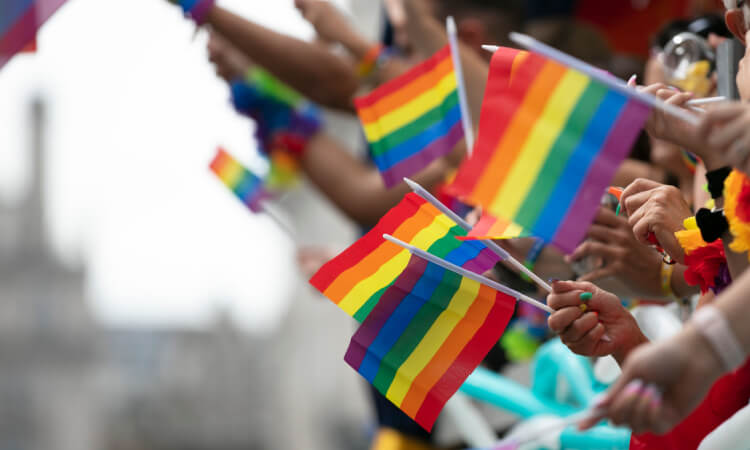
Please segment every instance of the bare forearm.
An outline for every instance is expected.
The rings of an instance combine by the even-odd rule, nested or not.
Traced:
[[[263,67],[287,84],[312,100],[325,106],[350,111],[353,107],[351,101],[358,87],[358,81],[349,62],[318,45],[306,42],[274,31],[247,20],[220,7],[215,7],[210,14],[208,20],[210,24],[255,62]]]
[[[310,141],[302,161],[303,169],[310,180],[343,212],[350,218],[361,225],[374,225],[389,210],[398,203],[410,189],[403,183],[391,189],[386,188],[377,170],[354,157],[337,142],[330,137],[320,133]],[[413,178],[429,190],[443,180],[451,166],[443,159],[437,161]]]
[[[750,271],[746,271],[732,283],[732,285],[717,298],[714,304],[724,314],[736,336],[746,352],[750,352],[750,327],[747,326],[747,322],[750,317],[750,301],[748,301],[748,293],[750,293]]]

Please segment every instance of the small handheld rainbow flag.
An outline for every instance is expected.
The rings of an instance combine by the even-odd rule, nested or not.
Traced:
[[[402,76],[383,85],[368,95],[354,100],[374,160],[388,188],[401,182],[404,177],[408,177],[418,172],[438,158],[451,152],[464,136],[462,125],[457,80],[451,55],[450,46],[446,45],[443,49]]]
[[[37,31],[66,0],[2,0],[0,4],[0,69],[15,55],[34,41]]]
[[[413,255],[402,275],[385,291],[380,300],[353,337],[345,357],[346,362],[357,371],[381,393],[429,432],[444,405],[499,340],[514,311],[516,299]]]
[[[520,226],[531,234],[557,246],[565,252],[572,252],[583,238],[603,195],[617,168],[627,154],[650,112],[650,107],[642,101],[628,96],[588,76],[536,54],[502,48],[494,54],[480,122],[478,142],[472,155],[461,167],[452,187],[458,195],[471,203],[483,206],[487,213]]]
[[[263,211],[262,201],[271,197],[263,187],[263,181],[247,169],[223,149],[218,147],[217,153],[210,165],[210,168],[225,185],[253,212],[258,213]]]
[[[322,267],[309,281],[312,285],[346,312],[360,322],[367,317],[388,287],[405,269],[410,258],[408,251],[384,239],[382,234],[389,234],[410,244],[479,274],[491,269],[500,260],[497,255],[480,242],[461,242],[455,238],[467,233],[432,205],[414,193],[405,196],[401,203],[388,212],[372,230],[335,258]]]

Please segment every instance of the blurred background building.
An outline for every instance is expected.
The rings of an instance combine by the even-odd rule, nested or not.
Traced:
[[[54,90],[28,89],[33,94],[21,97],[13,110],[24,115],[23,129],[2,132],[25,134],[14,141],[23,144],[3,151],[24,159],[27,177],[16,201],[0,201],[0,450],[107,450],[364,449],[369,445],[371,418],[364,387],[342,360],[353,326],[351,320],[311,290],[284,251],[279,252],[287,274],[274,282],[285,289],[280,308],[284,312],[277,324],[258,333],[237,317],[229,300],[217,297],[204,300],[212,306],[199,325],[162,322],[101,319],[101,301],[108,301],[91,288],[91,260],[86,256],[62,260],[50,236],[56,225],[50,206],[57,206],[52,179],[59,178],[54,160],[60,157],[59,132],[61,117],[49,103],[60,102]],[[340,249],[354,238],[355,230],[315,193],[305,188],[286,196],[282,205],[294,223],[305,216],[305,227],[299,227],[298,243],[325,243]],[[359,144],[357,124],[332,116],[329,121],[339,135]],[[374,32],[377,28],[377,6],[357,1],[356,16]],[[217,191],[232,209],[248,215],[226,192]],[[59,15],[76,14],[65,9],[85,8],[85,0],[68,4]],[[266,300],[243,297],[246,309],[252,311],[254,301]],[[256,265],[270,262],[258,253]],[[274,226],[267,220],[262,224],[266,232]],[[43,58],[45,38],[39,41]],[[246,124],[245,135],[249,142],[250,131]]]

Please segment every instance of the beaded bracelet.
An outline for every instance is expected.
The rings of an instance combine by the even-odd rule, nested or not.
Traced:
[[[357,66],[357,73],[360,78],[364,78],[368,76],[373,72],[377,65],[377,61],[384,49],[384,46],[381,44],[376,44],[371,47],[363,57]]]

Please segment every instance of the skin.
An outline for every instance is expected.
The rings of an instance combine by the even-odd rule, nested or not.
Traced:
[[[622,305],[618,297],[588,282],[557,281],[552,284],[553,292],[547,297],[547,304],[556,311],[548,318],[548,325],[574,353],[589,357],[612,355],[619,363],[623,363],[627,354],[638,345],[647,342],[647,338],[643,335],[633,317]],[[588,308],[585,313],[581,309],[582,302],[580,295],[585,292],[593,294],[592,298],[586,302]]]
[[[678,188],[643,179],[639,179],[625,189],[621,199],[630,226],[636,239],[643,245],[650,245],[647,239],[650,232],[654,233],[658,241],[667,253],[675,260],[679,262],[684,262],[684,252],[674,234],[677,231],[684,229],[682,221],[692,216],[693,212]]]
[[[672,429],[690,413],[703,399],[711,387],[725,370],[721,361],[708,341],[692,324],[688,324],[681,332],[669,339],[639,347],[626,357],[623,373],[600,404],[605,416],[619,424],[630,426],[637,433],[648,431],[664,433]],[[735,278],[735,282],[714,301],[713,305],[721,312],[746,354],[750,353],[750,328],[745,325],[750,312],[750,304],[747,300],[747,293],[750,288],[750,271],[746,271],[740,276]],[[745,22],[740,10],[726,12],[726,22],[731,31],[745,43]],[[707,114],[701,126],[704,138],[708,137],[710,129],[716,124],[725,122],[716,117],[720,114],[712,111]],[[628,389],[637,380],[644,386],[657,386],[661,394],[654,399],[643,395],[643,390]],[[582,424],[582,428],[588,428],[596,424],[593,420]],[[746,82],[746,74],[738,75],[738,82]],[[728,114],[721,117],[728,121],[737,116]],[[741,73],[746,70],[747,63],[743,63]]]
[[[290,86],[315,102],[338,110],[353,111],[352,99],[359,87],[359,82],[348,61],[319,45],[307,42],[279,33],[247,20],[217,5],[209,13],[207,23],[239,49],[250,59],[270,72]]]
[[[622,375],[614,385],[601,403],[606,415],[616,423],[631,426],[637,432],[651,431],[664,434],[682,421],[705,397],[711,387],[726,370],[714,349],[700,331],[689,323],[681,332],[669,339],[639,347],[626,357]],[[750,354],[750,327],[746,326],[746,319],[750,314],[750,304],[747,300],[747,293],[750,288],[750,272],[747,272],[712,303],[722,314],[746,354]],[[644,384],[657,386],[661,392],[661,403],[644,400],[643,396],[627,392],[626,387],[635,380],[641,380]],[[589,422],[582,425],[585,429],[595,424]]]
[[[326,133],[319,133],[309,141],[301,161],[302,169],[313,184],[348,217],[361,225],[368,226],[374,225],[383,215],[401,200],[410,190],[403,182],[391,189],[387,189],[378,170],[356,158],[338,141]],[[217,73],[228,81],[235,79],[237,74],[246,74],[252,63],[242,52],[217,33],[213,32],[208,42],[209,58],[215,64]],[[428,190],[432,190],[443,181],[448,173],[457,167],[463,157],[464,149],[459,145],[453,153],[434,162],[412,178]]]

